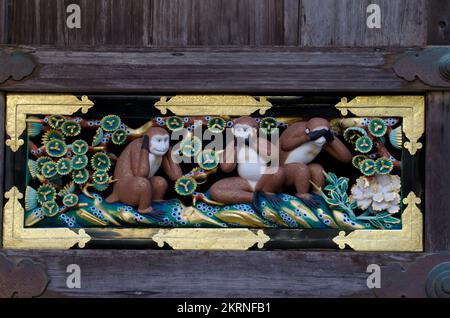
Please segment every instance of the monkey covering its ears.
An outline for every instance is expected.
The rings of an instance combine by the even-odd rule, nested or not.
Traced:
[[[280,156],[280,162],[286,175],[285,186],[295,185],[297,197],[305,197],[309,191],[310,185],[310,180],[321,188],[325,183],[325,179],[322,166],[316,163],[311,163],[323,149],[340,161],[346,163],[351,162],[352,154],[347,148],[330,130],[330,125],[327,119],[321,118],[311,118],[310,120],[297,122],[289,126],[280,136],[280,145],[281,149]]]
[[[153,127],[148,129],[142,137],[131,142],[122,152],[117,161],[114,173],[114,177],[117,181],[114,185],[112,194],[106,198],[106,202],[110,203],[117,202],[121,202],[128,205],[137,206],[140,213],[148,213],[152,211],[151,203],[154,201],[162,200],[168,188],[168,183],[162,176],[154,176],[161,166],[169,178],[174,181],[182,176],[182,171],[178,164],[174,163],[171,157],[171,153],[169,143],[169,135],[167,131],[160,127]]]

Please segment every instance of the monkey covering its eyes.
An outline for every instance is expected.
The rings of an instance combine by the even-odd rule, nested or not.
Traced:
[[[171,153],[169,143],[169,135],[167,131],[160,127],[153,127],[148,129],[142,137],[131,142],[122,152],[117,161],[114,173],[114,177],[117,181],[114,185],[112,194],[106,198],[106,202],[110,203],[117,202],[121,202],[128,205],[137,206],[140,213],[148,213],[152,211],[151,205],[152,201],[158,201],[163,199],[168,187],[168,183],[162,176],[154,176],[161,166],[169,178],[174,181],[182,176],[182,171],[178,164],[174,163],[171,157]]]

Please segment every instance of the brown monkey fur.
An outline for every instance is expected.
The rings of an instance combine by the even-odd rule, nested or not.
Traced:
[[[296,161],[298,162],[285,163],[292,152],[302,145],[311,141],[310,137],[307,135],[306,130],[312,131],[316,128],[321,127],[326,127],[329,131],[330,125],[327,119],[315,117],[317,118],[312,118],[307,121],[303,121],[297,122],[289,126],[280,136],[280,163],[286,175],[285,184],[287,186],[295,185],[296,191],[296,196],[301,197],[307,197],[310,187],[310,180],[320,187],[323,187],[325,183],[324,171],[322,166],[316,163],[304,162]],[[342,162],[346,163],[351,162],[352,155],[345,145],[336,137],[331,141],[324,144],[321,149],[315,150],[310,154],[314,159],[320,152],[323,149],[335,158]]]
[[[107,203],[120,202],[133,206],[138,206],[138,211],[142,213],[149,213],[152,209],[151,205],[152,201],[162,200],[167,190],[168,186],[166,179],[160,176],[149,176],[150,170],[149,156],[150,152],[148,149],[142,149],[143,136],[131,142],[122,152],[117,160],[114,173],[114,177],[117,181],[114,185],[112,194],[106,198]],[[169,178],[174,181],[182,176],[182,171],[178,164],[174,163],[171,157],[171,147],[161,158],[161,166]],[[149,140],[149,145],[151,145],[152,137],[156,135],[168,135],[168,133],[164,128],[158,127],[151,127],[145,133]]]
[[[256,183],[253,188],[246,178],[240,176],[236,177],[231,177],[220,180],[213,184],[210,190],[211,196],[213,200],[227,204],[244,203],[252,203],[254,192],[260,191],[270,193],[276,193],[281,191],[285,176],[283,169],[278,169],[274,174],[263,174]],[[238,163],[238,149],[234,142],[230,142],[226,147],[224,154],[224,159],[220,166],[222,171],[229,173],[235,170],[242,163]],[[265,159],[271,155],[271,151],[278,151],[272,143],[262,137],[257,137],[257,145],[249,144],[257,152],[259,156]],[[246,116],[234,119],[234,127],[238,124],[250,126],[253,130],[253,134],[257,134],[258,125],[254,118]],[[267,157],[263,156],[267,153]]]

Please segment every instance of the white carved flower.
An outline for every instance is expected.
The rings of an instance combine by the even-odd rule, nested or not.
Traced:
[[[350,201],[355,202],[360,209],[367,210],[370,206],[373,211],[387,211],[392,214],[399,212],[400,208],[400,177],[396,175],[376,175],[373,177],[367,177],[363,176],[358,178],[352,187]]]

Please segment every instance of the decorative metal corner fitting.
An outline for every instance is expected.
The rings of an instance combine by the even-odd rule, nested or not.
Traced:
[[[5,83],[8,79],[12,79],[16,81],[19,81],[32,74],[35,69],[36,69],[37,65],[30,54],[23,52],[14,51],[12,52],[8,52],[0,49],[0,84]]]
[[[212,250],[246,250],[256,244],[257,244],[258,248],[262,248],[266,242],[270,241],[270,237],[264,234],[263,230],[259,230],[255,233],[254,231],[247,229],[162,229],[151,238],[157,243],[159,247],[163,247],[165,242],[174,249],[195,250],[203,249]]]
[[[407,206],[402,213],[402,230],[357,230],[350,232],[347,236],[343,230],[332,240],[338,245],[340,249],[344,249],[346,245],[358,251],[407,251],[411,252],[415,251],[419,252],[423,251],[423,239],[422,235],[423,229],[423,217],[421,212],[417,205],[422,201],[411,191],[407,197],[403,199],[403,203]]]
[[[379,116],[390,116],[403,118],[402,128],[406,138],[410,141],[405,142],[403,146],[408,149],[411,155],[414,155],[418,150],[422,148],[422,143],[418,141],[424,133],[425,127],[425,100],[423,96],[359,96],[348,102],[345,96],[335,107],[340,110],[343,116],[347,115],[349,111],[355,115],[360,116],[374,117]]]
[[[85,114],[94,104],[89,100],[87,96],[82,96],[81,100],[72,95],[49,94],[45,95],[41,94],[7,94],[6,124],[6,133],[11,137],[5,141],[6,145],[10,147],[13,152],[15,152],[24,144],[24,140],[19,138],[25,130],[27,125],[26,120],[27,115],[38,114],[71,115],[80,109]]]
[[[358,251],[423,251],[423,217],[421,212],[417,205],[420,203],[420,199],[411,191],[403,201],[406,206],[401,216],[402,222],[402,230],[355,230],[346,235],[343,230],[333,240],[342,250],[347,245]],[[406,137],[409,141],[404,142],[404,146],[413,156],[423,145],[418,141],[424,133],[425,120],[424,116],[425,108],[425,101],[423,96],[359,96],[348,102],[346,98],[342,98],[340,103],[335,106],[341,111],[342,115],[346,115],[350,112],[355,115],[368,117],[385,116],[402,117],[403,121],[402,126],[403,131]]]
[[[9,297],[29,298],[42,295],[45,291],[49,282],[48,276],[44,264],[33,261],[32,259],[26,258],[16,262],[9,258],[5,255],[0,253],[0,298],[11,298]]]
[[[12,187],[5,195],[8,200],[4,207],[3,230],[3,244],[4,248],[17,249],[27,248],[54,249],[67,249],[78,243],[78,247],[82,247],[92,238],[82,229],[77,233],[68,228],[44,229],[24,228],[24,209],[19,200],[23,199],[23,195],[16,187]],[[40,114],[49,114],[70,115],[81,109],[84,114],[94,105],[85,95],[80,100],[75,96],[71,95],[51,94],[46,95],[38,94],[7,94],[6,121],[6,132],[9,137],[5,142],[14,153],[24,144],[24,140],[20,138],[26,128],[27,123],[26,120],[27,115]]]
[[[398,76],[403,78],[408,81],[414,81],[416,77],[426,84],[435,87],[450,87],[450,47],[446,46],[442,47],[432,47],[426,48],[420,51],[411,51],[404,53],[398,57],[393,66],[393,70]]]
[[[19,200],[23,199],[23,194],[16,187],[12,187],[5,195],[8,200],[4,207],[3,228],[3,247],[6,249],[24,249],[28,248],[37,249],[68,249],[76,244],[82,249],[91,238],[84,229],[80,229],[78,233],[68,228],[24,228],[24,209]]]
[[[258,102],[254,97],[246,95],[178,95],[167,100],[167,97],[161,97],[159,101],[154,106],[164,114],[169,110],[176,115],[202,116],[207,115],[240,116],[249,115],[257,111],[262,115],[273,106],[269,101],[268,102],[266,97],[260,97]]]
[[[450,298],[450,291],[449,287],[450,275],[450,253],[442,251],[438,253],[425,253],[410,260],[402,259],[381,266],[381,270],[384,281],[390,283],[381,284],[381,288],[376,288],[373,290],[376,297],[383,298],[405,297],[408,298],[423,298],[427,297],[434,298]]]
[[[426,293],[428,297],[433,298],[450,298],[450,284],[449,286],[450,278],[450,261],[446,261],[441,263],[437,265],[428,273],[426,281]]]

